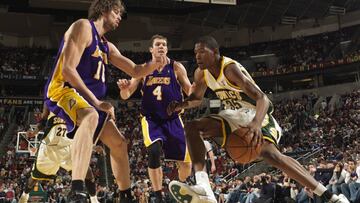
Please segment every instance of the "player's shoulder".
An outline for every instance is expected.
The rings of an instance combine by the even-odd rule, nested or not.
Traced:
[[[92,28],[89,20],[85,19],[80,19],[72,23],[67,32],[67,34],[73,34],[77,36],[81,36],[84,37],[86,35],[91,35],[91,32]]]
[[[89,20],[87,19],[80,19],[76,20],[75,22],[73,22],[72,26],[80,28],[89,29],[91,29],[91,25]]]
[[[203,70],[198,67],[198,68],[195,69],[194,74],[195,77],[203,77],[204,75],[204,70]]]
[[[186,72],[185,68],[182,63],[177,61],[173,60],[173,67],[175,71],[178,71],[185,70]]]

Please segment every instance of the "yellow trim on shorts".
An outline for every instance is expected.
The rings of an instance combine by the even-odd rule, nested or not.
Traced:
[[[186,148],[184,160],[183,162],[185,162],[190,163],[191,161],[191,159],[188,149],[187,145]]]
[[[186,149],[184,158],[184,162],[191,162],[191,158],[188,150],[187,143],[186,145]],[[184,124],[180,115],[179,114],[179,119],[182,126],[184,129]],[[185,132],[184,133],[185,135]]]
[[[73,121],[74,125],[75,126],[76,126],[77,116],[77,110],[80,109],[86,108],[90,108],[92,107],[83,97],[78,94],[74,88],[68,88],[72,90],[71,92],[68,92],[62,95],[63,96],[57,101],[57,105],[65,111],[65,112],[70,118]],[[71,101],[75,101],[75,102],[71,107],[70,103]]]
[[[264,140],[266,140],[272,143],[276,146],[279,145],[275,142],[277,141],[273,141],[275,140],[267,136],[262,135]]]
[[[44,180],[48,181],[54,179],[52,178],[38,178],[34,177],[31,173],[31,178],[35,180],[42,180],[40,181]]]
[[[223,137],[223,141],[221,145],[221,147],[224,147],[226,143],[227,137],[225,123],[224,119],[220,116],[216,115],[209,115],[209,118],[212,118],[220,121],[221,122],[222,130]]]
[[[144,115],[141,119],[141,124],[142,128],[143,138],[145,146],[146,147],[150,146],[153,142],[151,140],[149,133],[149,128],[148,123],[145,116]]]
[[[223,135],[223,142],[221,146],[222,147],[224,147],[226,143],[227,137],[225,126],[224,120],[225,119],[221,118],[222,131]]]

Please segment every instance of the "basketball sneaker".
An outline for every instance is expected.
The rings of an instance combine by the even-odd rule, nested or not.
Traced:
[[[331,199],[330,198],[329,203],[350,203],[348,199],[342,194],[338,195],[333,195]]]
[[[19,200],[19,203],[27,203],[29,198],[29,194],[27,194],[23,192]]]
[[[71,191],[69,195],[69,202],[72,203],[87,203],[87,193],[84,191]]]
[[[182,183],[178,181],[171,181],[169,185],[169,189],[171,194],[178,202],[183,203],[217,203],[217,202],[213,194],[209,194],[209,192],[207,193],[205,188],[201,185],[198,184],[193,186],[190,186],[184,183]]]

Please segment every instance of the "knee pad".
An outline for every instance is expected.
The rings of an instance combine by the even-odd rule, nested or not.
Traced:
[[[160,163],[161,147],[161,143],[158,141],[154,143],[147,148],[148,156],[148,167],[152,169],[155,169],[160,167]]]

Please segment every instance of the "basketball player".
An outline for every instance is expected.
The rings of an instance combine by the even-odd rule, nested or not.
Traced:
[[[113,44],[105,39],[104,34],[118,27],[124,10],[123,4],[121,0],[94,0],[91,5],[89,11],[89,19],[80,19],[73,23],[65,33],[58,52],[55,66],[45,88],[45,101],[50,111],[66,121],[67,129],[70,135],[74,135],[73,149],[71,157],[73,165],[72,178],[72,189],[71,200],[78,202],[86,202],[86,196],[84,189],[84,181],[90,160],[92,150],[93,142],[99,139],[110,148],[110,153],[113,173],[115,177],[120,190],[121,202],[128,202],[131,197],[129,167],[126,141],[117,128],[114,121],[114,107],[109,103],[104,101],[106,94],[106,69],[109,63],[111,63],[118,68],[133,77],[141,77],[146,75],[155,69],[165,64],[167,58],[159,56],[156,61],[142,65],[137,65],[127,58],[123,56]]]
[[[128,99],[134,92],[141,82],[142,102],[142,106],[141,110],[142,118],[141,120],[144,143],[147,149],[149,163],[148,164],[148,172],[156,198],[156,202],[162,202],[162,186],[163,174],[160,162],[161,151],[163,151],[165,159],[177,161],[179,167],[178,172],[180,181],[185,181],[191,172],[191,167],[190,158],[186,147],[183,123],[178,113],[174,113],[170,115],[167,114],[166,109],[170,102],[174,100],[179,102],[183,101],[182,89],[188,95],[190,94],[191,86],[186,70],[182,64],[173,60],[168,59],[170,63],[157,69],[142,79],[137,79],[133,78],[130,80],[123,79],[118,81],[118,85],[120,89],[120,95],[122,99]],[[152,63],[156,60],[156,55],[161,55],[166,56],[168,51],[167,44],[167,38],[160,35],[154,35],[150,40],[151,45],[149,49],[152,55]]]
[[[66,137],[67,130],[65,121],[51,113],[49,111],[44,103],[43,111],[41,116],[42,118],[38,124],[34,132],[28,133],[31,136],[35,136],[41,130],[45,129],[43,137],[38,137],[41,143],[38,148],[36,159],[31,172],[31,177],[29,177],[23,192],[19,200],[20,203],[27,203],[29,198],[29,194],[35,185],[40,180],[45,180],[49,181],[55,179],[57,172],[61,167],[70,172],[72,168],[71,155],[71,148],[72,140]],[[85,184],[90,196],[91,203],[98,203],[96,195],[96,187],[91,169],[89,167],[86,175]]]
[[[295,160],[280,153],[278,149],[277,145],[281,136],[281,130],[275,119],[271,115],[273,107],[266,95],[260,90],[244,67],[237,62],[227,57],[219,55],[219,47],[215,39],[208,36],[199,39],[195,45],[194,50],[198,67],[195,72],[194,81],[194,88],[190,96],[183,102],[173,102],[168,108],[168,113],[176,112],[183,109],[191,108],[200,103],[195,101],[202,100],[207,87],[214,91],[219,99],[220,99],[225,110],[216,115],[211,115],[188,123],[185,128],[187,143],[194,168],[197,185],[191,186],[175,181],[171,182],[169,186],[172,194],[180,202],[216,202],[214,195],[210,187],[209,181],[207,173],[203,171],[205,150],[200,132],[202,132],[204,138],[211,138],[217,143],[224,147],[227,138],[231,133],[241,126],[249,128],[246,136],[254,135],[252,141],[254,145],[262,145],[262,149],[260,155],[262,159],[271,165],[281,170],[303,185],[313,190],[315,194],[330,202],[348,203],[348,200],[343,196],[337,196],[328,191],[322,184],[318,182]]]

